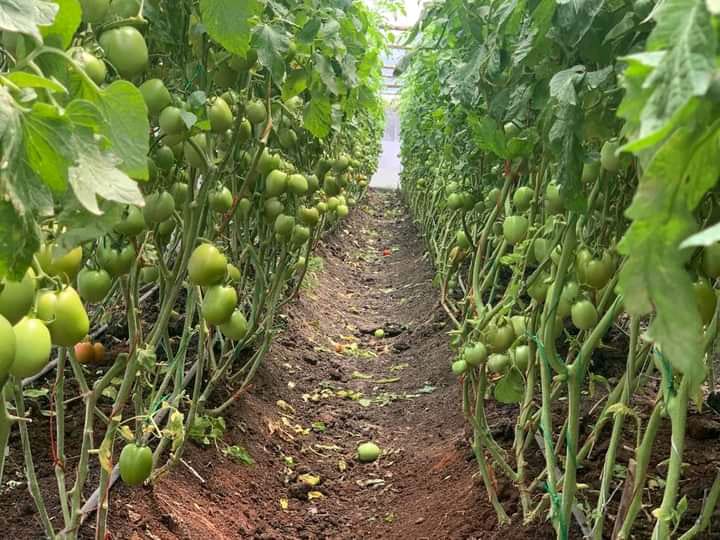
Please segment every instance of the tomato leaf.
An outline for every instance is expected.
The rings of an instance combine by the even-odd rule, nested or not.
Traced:
[[[262,14],[263,4],[257,0],[200,0],[200,10],[203,21],[210,37],[219,43],[230,52],[244,57],[250,48],[251,32],[253,25],[252,19]]]
[[[0,278],[7,276],[12,279],[20,280],[31,263],[33,256],[40,248],[40,230],[32,215],[29,208],[18,211],[10,202],[0,201]]]
[[[60,48],[64,50],[69,47],[82,19],[82,10],[78,0],[53,0],[55,4],[59,4],[59,11],[52,24],[48,26],[41,26],[41,32],[46,44]]]
[[[256,49],[260,63],[270,71],[275,81],[281,83],[285,73],[285,55],[288,51],[290,42],[285,30],[279,27],[266,24],[262,24],[254,29],[252,39],[252,45]]]
[[[517,368],[513,367],[496,383],[494,389],[494,396],[497,401],[508,404],[517,403],[521,402],[523,397],[525,382],[523,376]]]
[[[37,25],[48,25],[52,24],[59,8],[56,4],[42,0],[0,0],[0,30],[4,30],[29,35],[41,43],[42,37]]]
[[[319,93],[313,93],[312,98],[306,103],[303,116],[304,126],[309,132],[319,138],[323,138],[328,135],[332,126],[332,109],[330,100],[326,95]]]
[[[6,75],[6,78],[19,87],[24,88],[44,88],[56,93],[62,93],[67,94],[67,89],[56,81],[25,72],[17,71]]]
[[[61,115],[58,109],[48,104],[37,102],[29,113],[22,115],[22,133],[25,155],[29,166],[47,186],[56,191],[62,191],[66,188],[68,179],[68,170],[74,159],[74,150],[70,144],[72,133],[72,125],[67,116]]]

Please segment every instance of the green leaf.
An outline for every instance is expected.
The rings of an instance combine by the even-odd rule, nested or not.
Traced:
[[[339,93],[338,84],[335,72],[329,60],[317,52],[313,57],[314,68],[329,91],[336,95]]]
[[[525,382],[523,376],[517,368],[513,367],[499,380],[495,383],[494,392],[494,396],[497,401],[507,404],[521,403],[524,393],[524,388]]]
[[[233,445],[223,449],[223,453],[228,456],[241,462],[246,465],[251,465],[255,463],[253,459],[249,453],[246,449],[242,447],[237,445]]]
[[[295,69],[289,73],[282,87],[282,99],[286,101],[291,98],[300,94],[307,88],[307,74],[304,69]]]
[[[314,40],[318,33],[320,29],[322,22],[319,18],[313,18],[308,21],[303,27],[297,35],[297,39],[301,42],[306,43],[310,43]]]
[[[75,34],[82,20],[82,9],[78,0],[53,0],[59,7],[59,11],[52,24],[48,26],[41,27],[41,32],[46,44],[62,49],[67,49],[70,45]]]
[[[61,248],[69,250],[83,243],[99,239],[113,231],[114,227],[122,217],[125,206],[115,203],[104,201],[100,203],[101,215],[92,214],[82,207],[77,199],[69,195],[63,202],[63,207],[57,218],[57,222],[63,232],[56,238],[57,244]]]
[[[499,128],[495,120],[487,116],[479,117],[475,113],[470,113],[467,118],[473,137],[473,139],[478,148],[491,152],[502,158],[506,156],[505,136],[503,131]]]
[[[31,213],[23,209],[18,210],[9,202],[0,200],[0,278],[7,277],[20,280],[31,263],[33,256],[40,248],[40,230]]]
[[[282,27],[263,24],[253,29],[252,44],[254,49],[256,49],[260,63],[270,71],[273,77],[278,83],[282,81],[285,73],[285,55],[288,51],[289,47],[289,39],[287,34]]]
[[[330,100],[326,95],[318,93],[313,93],[311,100],[305,105],[304,116],[304,127],[315,136],[319,138],[323,138],[328,135],[332,126],[332,110]]]
[[[19,87],[24,88],[44,88],[56,93],[63,93],[67,94],[67,89],[57,82],[56,81],[25,72],[18,71],[7,74],[5,77]]]
[[[72,126],[68,118],[60,113],[55,107],[44,103],[36,103],[30,113],[22,115],[23,140],[27,162],[30,167],[47,186],[56,191],[63,191],[67,186],[68,170],[74,159],[74,150],[70,144],[72,133]]]
[[[38,28],[39,25],[51,25],[59,9],[57,5],[43,0],[0,0],[0,30],[4,30],[29,35],[39,42],[42,42],[42,36]]]
[[[254,25],[253,18],[261,15],[263,6],[259,0],[200,0],[200,10],[203,22],[211,38],[219,43],[228,51],[243,57],[247,54],[250,47],[251,31]]]
[[[148,170],[147,157],[149,150],[148,134],[149,130],[149,124],[146,106],[141,93],[133,84],[127,81],[116,81],[101,90],[84,85],[83,96],[97,107],[102,114],[105,121],[101,126],[100,133],[106,137],[111,143],[111,151],[123,161],[119,168],[133,178],[140,180],[148,180]]]

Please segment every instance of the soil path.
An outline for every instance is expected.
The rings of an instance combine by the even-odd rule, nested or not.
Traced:
[[[423,243],[395,193],[373,192],[340,228],[324,241],[305,290],[283,317],[281,332],[251,391],[225,414],[226,430],[221,442],[204,447],[193,444],[186,454],[187,467],[179,466],[153,486],[130,491],[123,487],[114,495],[112,527],[115,538],[191,539],[399,538],[404,539],[542,537],[546,534],[520,527],[500,529],[479,483],[460,408],[460,386],[450,372],[449,327],[437,303],[437,292],[432,285],[433,271],[424,256]],[[358,443],[372,439],[384,450],[379,461],[360,465],[354,457]],[[241,445],[251,454],[255,464],[245,466],[221,452],[229,445]],[[500,431],[509,429],[498,416],[494,421]],[[374,336],[377,328],[383,328],[384,338]]]

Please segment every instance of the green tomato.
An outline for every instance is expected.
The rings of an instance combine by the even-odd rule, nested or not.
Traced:
[[[205,243],[195,248],[191,255],[188,264],[188,272],[191,282],[196,285],[203,286],[208,286],[216,284],[222,281],[225,277],[227,270],[227,261],[224,255],[213,244]]]
[[[339,204],[336,209],[336,212],[339,218],[345,218],[349,213],[349,209],[347,205],[343,204]]]
[[[172,98],[163,81],[159,79],[149,79],[142,84],[139,88],[150,114],[154,116],[159,114],[167,107],[171,104]]]
[[[702,270],[705,276],[709,278],[716,278],[720,276],[720,242],[715,243],[704,247],[702,251]]]
[[[214,285],[209,287],[203,300],[202,311],[203,317],[208,324],[217,326],[225,323],[229,321],[237,305],[238,300],[236,291],[233,287],[218,285]]]
[[[515,137],[519,134],[520,130],[519,126],[513,121],[511,121],[504,124],[504,131],[507,138]]]
[[[169,192],[163,191],[148,195],[145,199],[145,206],[143,210],[143,215],[145,223],[153,226],[169,219],[173,214],[175,207],[175,200]]]
[[[520,186],[515,192],[512,199],[514,207],[520,212],[524,212],[530,208],[534,195],[534,191],[530,187],[526,186]]]
[[[110,6],[109,17],[117,19],[125,19],[139,16],[140,9],[140,0],[113,0]]]
[[[277,217],[284,211],[284,207],[283,203],[276,198],[270,198],[265,201],[263,205],[264,216],[266,220],[270,222],[274,222]]]
[[[155,152],[153,156],[153,159],[157,167],[165,171],[170,170],[175,163],[175,157],[172,149],[165,145],[161,145]]]
[[[107,247],[101,247],[97,253],[98,262],[102,268],[108,272],[111,276],[116,277],[126,274],[130,271],[131,267],[137,256],[134,246],[132,244],[128,244],[120,251]]]
[[[582,300],[577,302],[572,306],[571,315],[571,319],[576,328],[580,330],[589,330],[595,327],[598,321],[598,313],[594,305],[589,300]]]
[[[259,124],[265,122],[267,118],[267,111],[265,105],[262,101],[256,100],[257,101],[252,101],[246,105],[245,112],[248,120],[253,124]]]
[[[524,338],[526,335],[527,321],[525,316],[519,315],[515,315],[510,318],[511,324],[513,328],[515,335],[520,338]]]
[[[104,20],[107,15],[110,5],[110,0],[80,0],[82,11],[82,20],[88,23],[95,24]]]
[[[182,210],[186,203],[188,199],[189,193],[189,188],[188,184],[180,182],[175,182],[171,187],[171,194],[174,201],[174,205],[176,210]]]
[[[339,205],[340,203],[339,199],[335,197],[328,197],[326,205],[327,205],[327,209],[331,211],[335,211]]]
[[[614,173],[620,169],[621,161],[619,157],[616,154],[620,146],[617,140],[610,140],[605,142],[601,149],[601,157],[600,161],[603,169],[609,172]]]
[[[227,275],[231,282],[239,282],[241,278],[241,273],[239,269],[234,265],[228,262],[227,267]]]
[[[528,288],[527,291],[529,295],[533,300],[539,304],[544,304],[547,294],[549,288],[549,284],[547,281],[547,275],[538,276]]]
[[[183,119],[181,109],[173,106],[165,106],[159,114],[159,118],[158,122],[161,130],[165,135],[164,143],[170,146],[179,141],[168,142],[169,136],[178,135],[182,135],[186,132],[187,127]]]
[[[302,195],[306,194],[309,188],[308,181],[303,175],[299,174],[293,174],[288,178],[288,182],[287,186],[289,191],[290,192],[296,195]]]
[[[184,157],[188,165],[197,169],[204,169],[206,163],[204,157],[207,157],[207,140],[204,133],[199,133],[199,134],[192,136],[190,140],[199,148],[202,154],[198,152],[193,144],[188,141],[184,142]]]
[[[462,229],[456,232],[455,238],[455,242],[457,246],[461,249],[465,250],[470,248],[471,246],[466,234]]]
[[[4,384],[15,358],[16,350],[16,339],[12,324],[4,317],[0,314],[0,387]]]
[[[712,320],[716,309],[717,297],[713,288],[706,279],[700,279],[693,284],[693,289],[695,296],[696,302],[701,318],[703,324],[705,325],[709,324]]]
[[[71,347],[83,340],[89,332],[89,319],[80,297],[75,289],[71,287],[67,287],[60,292],[47,291],[38,295],[37,306],[38,317],[46,322],[53,344],[65,347]]]
[[[265,182],[265,187],[264,196],[269,198],[281,196],[286,191],[288,180],[288,175],[277,169],[270,172],[267,176]]]
[[[512,350],[510,354],[512,361],[515,366],[519,370],[523,373],[527,370],[529,364],[530,352],[530,348],[526,345],[519,345]]]
[[[557,214],[563,212],[563,203],[559,188],[556,184],[552,183],[547,186],[545,197],[545,205],[546,209],[549,214]]]
[[[78,278],[78,291],[80,295],[85,301],[93,303],[101,302],[106,297],[112,286],[112,280],[110,275],[105,269],[96,270],[86,269],[80,271]]]
[[[239,310],[235,310],[232,314],[229,321],[219,326],[219,329],[224,336],[235,341],[240,341],[246,336],[248,329],[248,323],[243,313]]]
[[[252,133],[252,125],[249,120],[246,118],[240,123],[238,135],[240,144],[243,144],[250,140]]]
[[[606,252],[603,255],[601,259],[592,259],[587,262],[584,270],[585,282],[590,286],[596,289],[601,289],[609,282],[614,272],[614,266],[610,254]]]
[[[511,245],[515,245],[525,239],[528,229],[528,219],[523,216],[516,215],[506,217],[503,223],[503,234],[506,241]]]
[[[290,237],[293,231],[295,224],[295,217],[283,214],[281,214],[276,217],[274,224],[274,232],[278,235],[282,237]]]
[[[453,210],[457,210],[463,208],[463,197],[461,193],[453,192],[447,198],[447,205],[449,209]]]
[[[453,362],[451,366],[451,369],[454,375],[459,376],[463,375],[467,371],[468,365],[465,359],[460,359]]]
[[[349,166],[349,159],[347,155],[342,155],[336,159],[332,163],[332,168],[338,172],[344,172]]]
[[[582,177],[582,181],[586,184],[590,184],[596,181],[600,173],[601,163],[596,159],[591,161],[583,163]]]
[[[297,144],[298,139],[297,135],[294,130],[287,128],[281,128],[278,133],[278,137],[281,147],[286,150],[292,150]]]
[[[536,238],[533,243],[533,254],[535,259],[538,263],[542,263],[548,256],[551,250],[550,241],[546,239],[542,238]]]
[[[512,344],[516,337],[513,328],[511,324],[505,324],[501,326],[489,325],[486,331],[488,343],[492,352],[505,352]]]
[[[272,154],[266,147],[258,161],[257,168],[260,173],[265,176],[269,175],[272,171],[280,168],[281,164],[281,159],[278,155]]]
[[[318,223],[320,218],[320,214],[318,209],[314,207],[309,208],[302,206],[298,209],[297,216],[299,221],[304,225],[311,227],[315,227]]]
[[[508,355],[502,354],[491,354],[487,361],[487,368],[490,373],[495,374],[502,374],[506,372],[509,368],[511,364],[511,360]]]
[[[145,221],[144,212],[139,208],[131,205],[128,209],[128,214],[122,221],[115,225],[114,229],[117,233],[127,237],[133,237],[138,235],[145,230],[147,226]]]
[[[357,452],[358,460],[363,463],[368,463],[373,462],[378,459],[381,453],[381,449],[373,442],[366,442],[361,444],[357,448]]]
[[[54,254],[56,250],[54,244],[48,244],[43,246],[37,256],[41,267],[48,275],[55,276],[66,276],[70,279],[73,279],[81,267],[83,254],[82,247],[79,246],[58,257]]]
[[[24,318],[13,327],[15,339],[15,357],[9,370],[16,378],[21,379],[36,375],[48,364],[52,347],[50,332],[41,320],[33,318]]]
[[[107,76],[107,68],[105,62],[89,52],[84,50],[80,50],[74,54],[74,59],[79,63],[90,78],[98,85],[104,82]]]
[[[151,449],[146,446],[140,446],[134,443],[129,443],[123,449],[120,454],[119,463],[120,475],[124,483],[130,486],[137,486],[142,484],[149,478],[152,471],[153,457]]]
[[[478,342],[469,347],[465,348],[463,356],[467,364],[472,367],[476,367],[480,365],[487,359],[488,355],[487,349],[483,343]]]
[[[220,97],[215,97],[210,103],[207,113],[212,131],[216,133],[222,133],[233,127],[233,117],[231,108],[224,99]]]
[[[18,282],[10,281],[0,282],[0,315],[12,325],[20,321],[31,310],[35,296],[35,275],[32,269],[28,268],[22,280]]]
[[[123,78],[132,78],[141,74],[146,70],[149,58],[147,45],[143,36],[136,28],[129,26],[124,26],[106,31],[100,36],[99,43],[105,53],[106,57]]]
[[[323,214],[327,212],[329,207],[327,203],[322,201],[317,203],[316,207],[319,213]]]
[[[240,216],[246,219],[249,215],[250,211],[252,207],[252,202],[247,198],[243,198],[238,201],[237,207],[237,211],[239,212]]]
[[[211,192],[209,196],[209,203],[212,210],[217,213],[224,213],[230,210],[233,204],[233,197],[232,193],[228,188],[223,186],[221,189]]]
[[[310,228],[300,225],[295,225],[292,232],[291,239],[292,243],[296,246],[299,247],[305,244],[309,240],[310,236]]]

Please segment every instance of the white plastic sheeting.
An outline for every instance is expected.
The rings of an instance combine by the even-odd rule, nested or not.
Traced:
[[[389,108],[385,111],[386,123],[382,144],[382,151],[378,170],[373,177],[371,181],[371,187],[389,189],[395,189],[399,187],[400,180],[399,176],[401,171],[400,156],[400,127],[399,116],[396,110]]]

